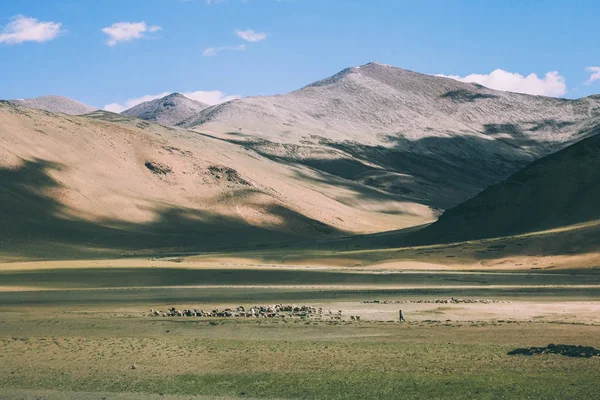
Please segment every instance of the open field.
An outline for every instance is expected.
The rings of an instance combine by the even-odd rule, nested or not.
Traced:
[[[600,347],[600,272],[597,268],[525,270],[393,270],[375,267],[326,267],[322,265],[281,265],[257,263],[257,257],[212,255],[166,259],[130,259],[2,264],[0,273],[0,399],[133,399],[137,398],[184,399],[277,398],[386,399],[409,398],[594,398],[599,389],[600,358],[570,358],[562,355],[508,356],[507,352],[520,347],[572,344]],[[304,304],[344,313],[341,321],[288,318],[284,319],[165,317],[148,317],[149,308],[164,310],[170,307],[207,309],[277,303]],[[455,304],[415,303],[410,301],[452,297],[499,300],[492,304]],[[405,313],[407,323],[396,322],[399,308]],[[364,303],[375,300],[389,300],[398,304]],[[351,314],[361,316],[361,322],[350,321]]]
[[[166,252],[109,259],[39,260],[28,258],[0,264],[0,399],[205,399],[260,398],[283,399],[511,398],[576,399],[597,398],[600,358],[565,357],[561,355],[507,356],[515,348],[561,344],[600,347],[600,254],[593,243],[600,224],[590,223],[530,234],[452,244],[413,246],[405,245],[402,231],[221,253]],[[210,309],[278,303],[308,305],[344,315],[341,321],[293,318],[277,319],[186,317],[148,317],[149,309]],[[452,298],[493,299],[496,303],[419,303],[415,301]],[[408,322],[397,323],[398,310],[402,309]],[[360,322],[350,320],[350,316],[360,316]]]
[[[600,372],[600,358],[573,358],[556,355],[524,356],[508,356],[507,352],[517,347],[545,346],[551,343],[573,343],[599,347],[598,325],[557,323],[549,321],[530,322],[500,321],[446,321],[443,314],[434,315],[432,320],[413,321],[401,324],[396,322],[325,322],[215,319],[153,318],[130,312],[74,312],[46,311],[37,308],[16,312],[1,311],[0,338],[0,392],[11,398],[35,398],[36,392],[57,398],[85,398],[80,392],[93,392],[100,398],[140,398],[142,393],[177,395],[208,395],[229,398],[390,398],[593,398],[600,388],[597,377]]]

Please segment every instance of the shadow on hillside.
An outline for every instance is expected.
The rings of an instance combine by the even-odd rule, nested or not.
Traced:
[[[385,170],[373,167],[353,158],[319,158],[284,156],[272,154],[264,148],[264,144],[272,144],[265,140],[250,142],[244,142],[232,140],[219,139],[240,145],[250,149],[262,156],[277,163],[292,166],[304,166],[309,168],[317,174],[310,175],[301,171],[296,171],[296,176],[300,179],[305,181],[318,182],[344,189],[354,193],[352,196],[340,196],[335,199],[344,204],[352,206],[361,201],[376,202],[404,201],[421,203],[421,198],[405,193],[388,192],[384,188],[373,185],[365,185],[358,181],[360,177],[373,172],[385,172]],[[296,149],[302,147],[297,145],[275,144],[278,148],[286,149],[290,147]],[[399,212],[391,210],[383,213],[394,214]],[[312,148],[307,145],[307,149]]]
[[[440,96],[442,98],[447,98],[459,102],[474,102],[478,100],[492,98],[497,98],[498,96],[490,94],[482,93],[477,93],[467,90],[452,90]]]
[[[501,181],[533,160],[533,156],[509,144],[485,139],[466,134],[461,136],[437,137],[432,136],[413,141],[397,136],[386,136],[390,146],[360,144],[356,142],[335,142],[321,138],[319,145],[337,150],[336,155],[348,158],[313,158],[307,155],[315,146],[294,146],[303,150],[290,155],[273,154],[269,150],[268,141],[250,142],[229,141],[251,149],[262,156],[279,163],[309,167],[318,173],[318,181],[350,190],[357,193],[357,200],[378,201],[410,201],[441,209],[448,209],[470,198],[489,185]],[[304,179],[316,179],[305,175],[299,174]],[[280,150],[286,145],[273,144]]]
[[[306,166],[319,173],[319,181],[357,192],[357,199],[371,201],[385,201],[390,199],[415,202],[439,209],[449,209],[471,198],[488,186],[498,183],[536,159],[562,147],[561,143],[545,143],[543,148],[538,141],[543,130],[559,131],[574,124],[570,122],[557,120],[522,121],[517,124],[486,124],[480,133],[489,137],[475,136],[472,131],[442,132],[430,131],[431,135],[415,140],[408,140],[400,134],[383,137],[390,145],[368,145],[350,141],[338,142],[318,137],[321,148],[310,145],[289,145],[262,140],[246,141],[222,139],[248,148],[263,156],[279,163]],[[336,158],[328,158],[327,148],[334,150]],[[448,96],[461,96],[460,92]],[[316,152],[317,156],[312,156],[311,152]]]
[[[545,129],[549,128],[554,129],[560,129],[571,126],[575,125],[577,123],[570,121],[561,121],[553,119],[548,119],[541,121],[533,122],[534,126],[530,130],[535,132],[536,131]]]
[[[135,223],[123,220],[107,219],[99,221],[91,221],[75,217],[59,202],[48,195],[49,191],[61,190],[62,186],[48,172],[52,170],[61,170],[63,165],[39,159],[25,162],[19,168],[0,168],[0,255],[29,256],[36,258],[70,257],[68,254],[52,254],[56,252],[124,252],[140,250],[175,251],[204,251],[249,249],[268,245],[273,246],[321,235],[340,233],[332,228],[281,206],[272,206],[265,210],[282,222],[281,226],[260,227],[249,224],[242,220],[192,209],[168,207],[156,208],[156,219],[147,223]]]
[[[410,198],[435,208],[448,209],[472,197],[487,186],[498,182],[529,163],[533,159],[532,156],[509,145],[469,135],[440,137],[431,136],[412,141],[402,137],[394,136],[385,137],[392,146],[372,146],[349,142],[336,143],[332,142],[324,142],[324,144],[342,151],[359,160],[377,165],[386,171],[403,174],[415,178],[411,181],[397,185],[386,185],[375,177],[366,182],[372,185],[378,186],[385,185],[386,189],[395,194],[410,195]]]
[[[537,121],[523,121],[518,124],[486,124],[482,133],[496,140],[475,136],[470,132],[439,132],[442,136],[430,136],[415,140],[409,140],[401,136],[388,135],[386,139],[391,146],[372,146],[351,142],[334,142],[321,139],[321,144],[344,152],[352,157],[355,161],[379,166],[383,170],[414,177],[413,181],[408,180],[396,185],[389,185],[375,177],[363,181],[367,184],[397,195],[401,195],[439,209],[449,209],[471,198],[484,189],[505,179],[537,159],[559,150],[574,142],[560,143],[542,139],[544,132],[552,133],[560,131],[576,124],[570,121],[546,120]],[[584,130],[573,136],[580,140],[595,134],[593,129]],[[519,128],[520,124],[528,128]]]

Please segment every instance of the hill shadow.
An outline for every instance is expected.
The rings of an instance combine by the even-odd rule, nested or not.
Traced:
[[[391,146],[367,145],[351,142],[338,142],[324,141],[323,144],[342,151],[359,160],[379,166],[384,170],[412,177],[413,181],[408,181],[403,185],[391,186],[390,190],[395,194],[410,193],[410,198],[417,199],[422,203],[438,209],[448,209],[470,198],[486,187],[500,181],[529,163],[533,158],[509,145],[466,134],[465,135],[444,137],[430,136],[415,140],[409,140],[400,136],[385,136]],[[377,179],[373,177],[368,183],[378,185]]]
[[[273,154],[266,150],[264,146],[274,145],[284,149],[292,147],[296,150],[303,147],[307,149],[314,148],[310,146],[277,144],[265,140],[253,141],[241,141],[228,139],[216,138],[217,139],[236,144],[253,151],[261,156],[277,163],[294,167],[307,167],[314,172],[314,176],[299,170],[295,170],[295,176],[301,180],[321,183],[345,189],[354,193],[354,197],[337,197],[336,200],[346,204],[363,200],[371,202],[412,201],[420,201],[420,199],[405,193],[389,192],[375,185],[362,184],[359,180],[360,176],[373,172],[385,172],[385,170],[373,167],[353,158],[321,158],[297,157]],[[393,214],[399,214],[395,211],[382,211],[382,213]],[[205,135],[213,138],[213,136]]]
[[[535,161],[499,184],[489,187],[470,200],[444,213],[436,223],[423,230],[423,237],[427,236],[436,241],[460,241],[474,239],[499,237],[546,230],[596,221],[600,216],[598,205],[600,201],[600,173],[598,169],[600,165],[600,125],[588,131],[591,136],[560,151]]]
[[[265,141],[244,141],[221,139],[247,148],[262,156],[278,163],[307,167],[319,173],[318,181],[356,192],[357,198],[372,201],[387,201],[391,200],[416,202],[438,209],[448,209],[472,197],[487,186],[501,181],[533,160],[535,156],[519,149],[516,145],[474,136],[466,131],[464,135],[443,137],[431,136],[416,140],[409,140],[401,136],[386,135],[389,146],[363,144],[351,141],[336,142],[323,138],[318,138],[321,149],[333,149],[339,158],[317,158],[304,155],[314,151],[314,146],[295,145],[291,155],[278,153],[287,149],[286,145]],[[279,149],[277,153],[269,151],[271,144]],[[312,179],[306,175],[299,174],[304,179]]]
[[[64,165],[44,160],[25,160],[18,168],[0,168],[0,231],[0,255],[29,256],[36,258],[53,258],[57,256],[71,258],[69,254],[120,253],[154,250],[161,252],[233,250],[249,249],[264,246],[277,246],[315,236],[324,236],[340,234],[336,229],[279,205],[270,205],[266,211],[281,221],[281,225],[267,226],[256,226],[239,219],[194,209],[157,205],[154,210],[155,218],[147,224],[108,218],[96,221],[92,221],[73,216],[65,206],[49,195],[49,191],[63,189],[62,185],[50,175],[50,171],[63,169]]]
[[[492,98],[497,98],[498,96],[490,94],[481,93],[477,93],[462,89],[463,90],[455,90],[449,91],[445,93],[440,96],[442,98],[447,98],[459,102],[474,102],[478,100]]]

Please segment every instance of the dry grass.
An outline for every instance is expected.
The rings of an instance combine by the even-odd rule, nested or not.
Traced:
[[[272,398],[382,398],[474,398],[528,397],[541,398],[591,398],[600,387],[596,378],[600,370],[600,359],[574,359],[558,356],[510,357],[505,354],[516,347],[565,343],[599,346],[597,326],[538,323],[410,323],[317,323],[269,321],[222,321],[215,325],[200,321],[154,319],[126,314],[117,317],[105,315],[45,314],[38,310],[24,316],[4,316],[0,329],[0,387],[93,392],[125,392],[263,397]]]

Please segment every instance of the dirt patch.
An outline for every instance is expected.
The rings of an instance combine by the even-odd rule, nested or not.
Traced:
[[[560,345],[549,344],[547,347],[518,348],[507,353],[509,355],[525,355],[529,356],[537,354],[557,354],[570,357],[583,358],[590,358],[596,356],[600,356],[600,350],[588,346],[574,345],[566,345],[558,344]]]
[[[208,169],[215,179],[221,181],[223,180],[227,182],[247,186],[252,186],[248,181],[242,178],[236,170],[228,167],[215,165],[208,166]]]
[[[150,170],[153,174],[158,175],[167,175],[171,173],[172,173],[172,169],[167,165],[156,162],[146,161],[145,164],[146,168]]]

